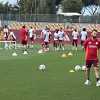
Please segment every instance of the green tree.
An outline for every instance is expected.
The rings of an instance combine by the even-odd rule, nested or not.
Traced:
[[[62,3],[62,7],[64,12],[79,12],[80,13],[82,9],[83,5],[82,7],[82,0],[63,0]]]
[[[20,12],[23,13],[27,13],[25,14],[29,13],[33,13],[32,14],[36,13],[41,14],[47,14],[51,13],[49,14],[55,13],[55,2],[56,0],[51,1],[53,0],[20,0],[18,3]]]
[[[98,10],[100,7],[100,0],[82,0],[83,6],[84,7],[83,14],[86,10],[90,15],[95,15],[98,11]]]

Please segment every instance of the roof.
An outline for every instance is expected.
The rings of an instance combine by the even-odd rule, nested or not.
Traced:
[[[81,16],[81,14],[76,12],[71,12],[69,13],[58,13],[58,15],[71,16]]]

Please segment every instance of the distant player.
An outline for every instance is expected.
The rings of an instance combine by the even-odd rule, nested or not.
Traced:
[[[81,46],[83,46],[84,42],[87,38],[87,33],[86,28],[83,28],[83,29],[80,34],[81,40]]]
[[[58,32],[59,43],[59,47],[63,50],[64,50],[64,40],[65,34],[62,28],[60,28],[60,30]]]
[[[8,40],[9,30],[6,24],[3,29],[4,37],[5,45],[5,49],[8,48],[8,43],[6,41]]]
[[[29,33],[29,37],[30,41],[29,39],[30,42],[31,47],[32,46],[34,42],[34,31],[32,27],[31,26],[28,32]]]
[[[59,44],[58,46],[59,41],[59,37],[58,32],[60,30],[56,29],[53,36],[54,38],[54,43],[53,43],[55,51],[59,50],[58,49],[58,48]]]
[[[21,28],[19,34],[20,32],[20,37],[21,43],[24,49],[24,53],[22,54],[27,54],[27,46],[28,38],[28,34],[27,30],[25,26],[21,26],[23,27]]]
[[[3,33],[2,27],[0,30],[0,41],[4,40]]]
[[[16,41],[16,37],[13,31],[14,30],[11,30],[8,36],[8,40],[12,41]]]
[[[90,38],[85,41],[84,45],[85,51],[85,55],[86,65],[85,76],[86,80],[84,84],[86,85],[90,85],[91,84],[90,77],[90,68],[93,66],[95,74],[96,80],[97,80],[96,85],[96,86],[100,86],[100,82],[99,71],[99,65],[98,56],[98,52],[100,48],[100,40],[99,42],[96,36],[97,32],[98,31],[94,30],[93,31]]]
[[[14,46],[15,49],[15,45],[16,37],[13,31],[14,30],[11,30],[8,36],[8,40],[11,41],[9,47],[10,48],[12,46]]]
[[[45,46],[44,41],[44,34],[46,34],[47,28],[47,27],[41,31],[41,37],[40,35],[41,41],[42,48],[43,50]]]
[[[73,47],[75,46],[76,51],[77,49],[78,43],[79,33],[76,28],[75,30],[74,28],[74,31],[72,33],[73,40],[72,43]],[[73,48],[73,49],[74,49],[75,48]]]
[[[3,30],[5,42],[8,38],[9,32],[9,31],[8,27],[6,26],[8,25],[5,25]]]
[[[49,47],[50,37],[51,33],[49,28],[47,28],[45,32],[43,34],[44,48],[44,51],[49,51]]]

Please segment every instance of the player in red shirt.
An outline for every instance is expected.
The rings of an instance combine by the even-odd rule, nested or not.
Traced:
[[[22,44],[24,49],[24,53],[22,54],[27,54],[27,47],[28,37],[28,33],[25,26],[26,25],[22,26],[22,28],[20,30],[20,36],[21,44]]]
[[[98,52],[100,48],[100,40],[99,42],[96,36],[97,32],[96,30],[93,30],[91,34],[91,37],[85,41],[84,45],[85,51],[85,55],[86,65],[85,76],[86,80],[84,84],[86,85],[90,85],[91,84],[90,79],[90,69],[92,65],[94,69],[97,82],[96,81],[96,86],[100,86],[100,82],[99,71],[99,65],[98,56]]]

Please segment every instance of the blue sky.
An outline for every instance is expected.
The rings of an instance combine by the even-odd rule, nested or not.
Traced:
[[[14,4],[18,1],[17,0],[0,0],[1,3],[2,1],[5,2],[3,3],[8,2],[12,4]]]

